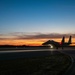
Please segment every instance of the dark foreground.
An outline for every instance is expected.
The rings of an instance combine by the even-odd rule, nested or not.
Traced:
[[[25,55],[22,51],[21,55],[18,53],[14,54],[16,53],[7,53],[2,55],[1,53],[0,55],[0,59],[1,57],[0,62],[0,75],[63,75],[70,65],[71,64],[71,60],[69,56],[56,51],[52,53],[50,52],[52,51],[42,51],[44,52],[38,51],[40,52],[31,52],[33,53],[29,52],[30,53],[26,52],[25,51]],[[2,57],[3,55],[4,57],[4,58]],[[6,58],[9,57],[9,59]],[[16,57],[15,59],[13,58]],[[19,55],[19,59],[18,57]],[[11,56],[11,60],[10,58]]]

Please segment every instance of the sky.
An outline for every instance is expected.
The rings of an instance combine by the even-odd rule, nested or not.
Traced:
[[[0,0],[0,45],[2,44],[6,44],[21,45],[25,44],[30,45],[35,44],[33,45],[39,44],[39,45],[45,41],[49,39],[53,39],[57,41],[60,41],[62,36],[65,35],[66,35],[66,38],[68,38],[70,34],[71,35],[73,36],[73,40],[71,41],[75,42],[74,39],[75,41],[75,0]]]

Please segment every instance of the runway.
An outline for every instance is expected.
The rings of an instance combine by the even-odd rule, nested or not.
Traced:
[[[55,51],[55,49],[43,49],[45,50],[40,49],[38,50],[16,50],[4,51],[0,51],[0,60],[10,60],[20,58],[28,58],[42,56],[47,56],[47,55],[59,53],[58,51]]]
[[[47,55],[59,53],[61,51],[65,53],[69,53],[68,54],[75,57],[75,50],[73,48],[71,51],[70,47],[68,50],[68,48],[64,48],[63,51],[60,47],[60,49],[45,49],[31,50],[4,50],[2,51],[1,49],[0,54],[0,60],[7,60],[11,59],[9,60],[20,58],[28,58],[42,56],[47,56]]]
[[[4,50],[2,51],[1,49],[0,53],[13,53],[26,52],[32,52],[45,51],[55,51],[57,49],[39,49],[37,50]]]
[[[65,49],[58,48],[60,49],[46,49],[32,50],[10,50],[4,51],[0,51],[0,60],[11,60],[21,58],[29,58],[34,57],[45,56],[53,54],[51,55],[56,54],[57,54],[61,52],[62,52],[71,56],[72,58],[73,56],[74,62],[71,69],[70,68],[69,72],[66,72],[68,73],[64,75],[75,75],[75,49],[67,48],[63,48]]]
[[[63,75],[75,75],[75,49],[66,49],[59,51],[61,52],[71,56],[73,59],[72,61],[73,63],[71,67],[66,74]]]
[[[6,48],[8,49],[3,48],[5,49],[0,49],[0,54],[3,53],[14,53],[19,52],[17,53],[22,52],[29,52],[42,51],[68,51],[75,50],[75,48],[67,48],[61,49],[63,48],[55,49],[40,49],[32,50],[34,49],[30,50],[18,49],[10,49]]]

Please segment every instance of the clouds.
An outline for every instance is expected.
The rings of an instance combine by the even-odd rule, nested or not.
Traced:
[[[33,32],[13,32],[15,33],[2,34],[0,34],[0,40],[8,40],[6,39],[13,40],[22,40],[35,39],[44,39],[57,38],[62,38],[64,35],[66,38],[69,37],[71,35],[73,37],[75,37],[75,34],[66,34],[52,33],[47,33]]]
[[[66,38],[65,41],[67,42],[68,39],[70,35],[72,36],[72,42],[75,43],[75,34],[65,34],[53,33],[47,33],[33,32],[13,32],[15,33],[1,34],[0,35],[0,45],[6,45],[4,44],[9,45],[35,45],[33,46],[38,45],[42,45],[42,43],[46,42],[48,40],[54,40],[58,42],[60,42],[63,36],[67,37]]]

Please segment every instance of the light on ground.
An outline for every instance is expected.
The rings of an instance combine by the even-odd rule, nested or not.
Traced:
[[[52,44],[49,44],[50,48],[54,48]]]

